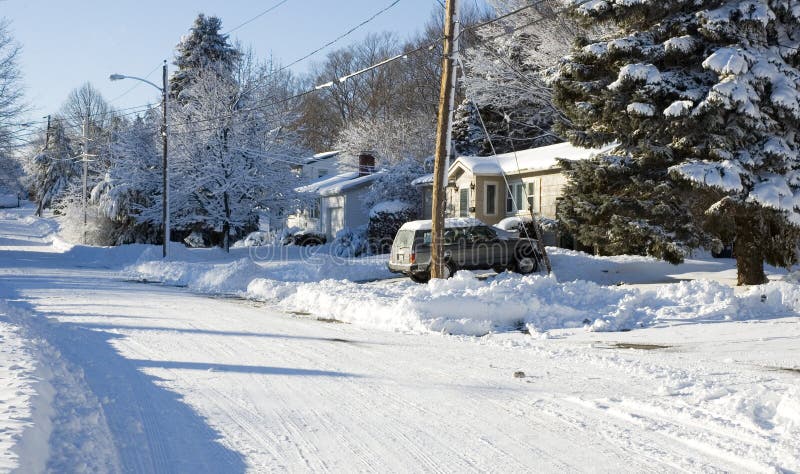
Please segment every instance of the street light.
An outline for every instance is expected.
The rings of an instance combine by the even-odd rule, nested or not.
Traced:
[[[116,81],[124,79],[131,79],[140,81],[148,84],[159,90],[162,94],[162,108],[163,112],[162,135],[163,152],[162,169],[162,214],[163,236],[162,257],[166,259],[170,233],[169,212],[169,185],[167,139],[168,132],[167,125],[168,92],[167,83],[167,63],[164,59],[161,87],[146,79],[133,76],[118,74],[113,74],[108,77],[112,81]]]

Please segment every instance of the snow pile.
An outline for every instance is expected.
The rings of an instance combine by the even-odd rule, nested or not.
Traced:
[[[0,470],[7,472],[20,467],[19,445],[25,441],[24,434],[32,421],[33,410],[32,406],[35,395],[36,375],[36,362],[28,342],[21,335],[19,329],[4,321],[6,314],[4,303],[0,300],[0,376],[3,381],[3,386],[0,390],[0,430],[4,434],[0,439]],[[43,446],[46,452],[46,440]]]
[[[404,282],[389,286],[360,285],[348,282],[328,280],[313,284],[294,285],[261,279],[255,280],[248,286],[247,296],[254,299],[276,300],[289,309],[378,329],[421,332],[438,332],[463,335],[477,335],[527,328],[530,332],[544,332],[552,329],[585,327],[594,331],[619,331],[674,321],[693,321],[698,322],[749,319],[766,319],[800,314],[800,286],[782,281],[750,289],[741,295],[735,295],[732,287],[711,281],[693,281],[661,286],[654,290],[602,286],[595,283],[580,281],[560,283],[553,277],[501,274],[487,282],[481,281],[471,273],[461,271],[449,280],[434,280],[425,286]]]
[[[297,259],[285,259],[280,255],[273,255],[269,258],[264,254],[222,263],[175,261],[168,261],[145,258],[123,270],[123,275],[127,278],[149,282],[158,282],[169,285],[187,287],[194,291],[211,294],[232,294],[239,295],[245,293],[250,283],[257,279],[265,279],[276,282],[315,282],[326,279],[362,281],[386,278],[391,275],[386,267],[386,256],[373,256],[353,259],[336,257],[329,254],[331,246],[320,246]],[[259,247],[268,251],[270,247]]]

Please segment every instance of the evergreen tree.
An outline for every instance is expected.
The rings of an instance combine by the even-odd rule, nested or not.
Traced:
[[[560,208],[570,228],[594,227],[583,234],[629,237],[634,249],[644,240],[648,252],[669,259],[669,255],[658,250],[671,240],[674,248],[693,246],[709,241],[701,226],[717,239],[734,238],[739,284],[764,283],[763,262],[786,267],[797,261],[796,247],[800,222],[800,163],[798,159],[800,114],[800,8],[787,0],[664,0],[656,2],[604,1],[574,2],[573,13],[592,25],[612,23],[619,30],[601,41],[582,40],[563,64],[555,84],[555,102],[573,122],[563,133],[574,143],[585,146],[620,143],[614,154],[573,168],[572,183],[567,190],[570,202]]]
[[[172,98],[182,102],[181,92],[185,90],[192,82],[200,70],[213,67],[220,73],[232,76],[235,68],[242,54],[237,48],[228,43],[229,36],[221,33],[222,23],[220,19],[214,16],[208,17],[201,13],[195,20],[189,34],[183,37],[178,44],[174,63],[178,69],[170,78],[170,93]]]

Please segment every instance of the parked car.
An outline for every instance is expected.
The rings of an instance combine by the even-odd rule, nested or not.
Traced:
[[[301,231],[287,236],[283,239],[282,244],[285,245],[308,246],[316,246],[325,244],[327,240],[326,236],[312,231]]]
[[[491,227],[476,219],[455,218],[457,219],[445,219],[444,242],[444,250],[445,262],[444,277],[448,278],[459,270],[465,269],[469,270],[492,269],[499,273],[506,270],[510,270],[523,274],[527,274],[537,271],[540,259],[537,250],[537,244],[534,239],[520,238],[512,234]],[[427,282],[430,278],[431,245],[432,233],[430,220],[408,222],[401,227],[394,239],[388,264],[389,271],[409,276],[413,281],[421,283]]]

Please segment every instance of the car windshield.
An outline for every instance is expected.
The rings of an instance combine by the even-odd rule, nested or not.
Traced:
[[[411,230],[400,230],[397,234],[394,241],[394,246],[399,248],[410,247],[412,246],[414,240],[415,232]]]
[[[497,237],[494,231],[489,228],[485,226],[471,228],[470,235],[472,242],[485,242],[493,240]]]

